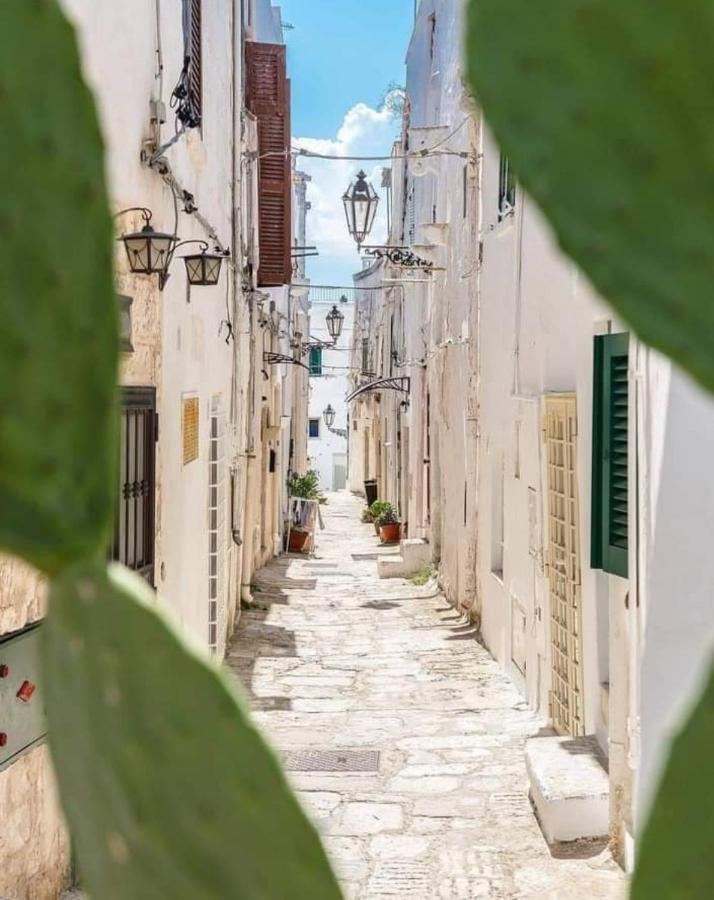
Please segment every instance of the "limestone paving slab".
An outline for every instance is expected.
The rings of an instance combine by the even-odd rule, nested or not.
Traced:
[[[323,838],[347,898],[493,898],[497,900],[625,898],[626,878],[601,845],[552,855],[530,806],[523,748],[543,726],[478,640],[474,630],[431,584],[420,588],[403,579],[379,580],[376,561],[383,553],[371,525],[360,524],[361,502],[346,492],[331,494],[324,512],[326,530],[318,534],[315,558],[292,555],[275,560],[255,577],[255,607],[244,610],[226,656],[226,667],[243,683],[258,722],[281,755],[363,752],[379,753],[377,771],[291,771],[287,773]]]

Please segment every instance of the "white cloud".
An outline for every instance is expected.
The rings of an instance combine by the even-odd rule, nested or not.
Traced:
[[[363,168],[380,196],[377,218],[369,242],[382,243],[386,240],[386,196],[381,186],[382,168],[390,164],[388,160],[380,162],[318,159],[307,157],[298,157],[298,169],[312,176],[307,195],[312,207],[308,215],[308,232],[307,243],[317,245],[321,257],[308,259],[308,275],[315,284],[351,285],[353,273],[362,267],[353,239],[348,234],[341,197],[359,169]],[[343,122],[334,139],[294,137],[293,146],[314,152],[339,157],[389,155],[398,130],[398,125],[389,109],[378,110],[360,102],[346,113]]]

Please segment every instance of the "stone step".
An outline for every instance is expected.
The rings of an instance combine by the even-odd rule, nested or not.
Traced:
[[[377,567],[379,578],[410,578],[418,573],[432,561],[431,546],[424,539],[412,538],[400,541],[399,554],[386,556],[378,560]]]
[[[601,750],[594,737],[577,738],[557,736],[531,738],[527,741],[525,751],[526,766],[530,783],[530,792],[546,839],[550,844],[603,837],[609,833],[609,781]]]

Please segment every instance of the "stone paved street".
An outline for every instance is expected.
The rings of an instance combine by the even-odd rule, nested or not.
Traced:
[[[474,631],[430,586],[418,588],[403,580],[379,581],[374,556],[381,551],[371,526],[359,524],[360,502],[346,493],[331,495],[315,558],[280,558],[260,573],[255,590],[256,609],[244,612],[226,661],[248,689],[257,718],[285,759],[294,785],[321,832],[349,898],[618,898],[624,896],[625,878],[601,846],[586,845],[549,850],[529,804],[523,752],[525,738],[538,732],[543,723],[530,713],[511,684],[477,640]]]

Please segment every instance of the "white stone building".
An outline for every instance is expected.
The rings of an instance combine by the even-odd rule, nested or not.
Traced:
[[[433,265],[429,271],[383,259],[358,272],[354,368],[359,369],[366,340],[366,375],[353,375],[353,388],[366,387],[350,406],[350,487],[361,492],[364,477],[377,477],[380,496],[399,506],[408,537],[427,540],[446,595],[478,625],[484,641],[533,708],[538,709],[560,735],[592,735],[609,762],[609,804],[593,802],[588,812],[598,830],[610,830],[614,852],[631,868],[637,834],[667,752],[667,743],[710,660],[714,622],[712,561],[706,545],[714,523],[714,500],[706,471],[714,441],[714,403],[669,363],[638,342],[558,249],[542,216],[519,187],[464,86],[461,58],[463,3],[453,0],[421,0],[407,57],[407,100],[403,129],[393,162],[392,245],[403,246]],[[387,381],[408,378],[408,400]],[[431,148],[434,155],[404,162],[411,151]],[[566,754],[554,749],[556,764],[567,768]],[[536,789],[543,753],[533,767]]]
[[[295,455],[306,458],[307,374],[297,366],[277,364],[270,353],[292,354],[290,344],[309,331],[309,311],[304,296],[292,298],[292,207],[294,202],[290,157],[289,95],[280,11],[267,0],[231,0],[222,4],[189,0],[136,1],[98,6],[91,0],[62,0],[63,8],[76,27],[84,74],[95,95],[105,142],[110,203],[116,215],[117,237],[140,230],[150,212],[152,227],[195,243],[178,246],[166,279],[133,273],[121,239],[116,244],[116,278],[123,328],[121,442],[117,520],[112,555],[140,573],[156,587],[158,598],[192,641],[220,658],[256,569],[280,550],[287,505],[285,483]],[[46,747],[39,741],[0,757],[0,897],[56,900],[69,877],[69,845],[55,797]],[[44,615],[44,589],[35,574],[13,559],[0,558],[0,655],[18,652],[17,635]],[[189,286],[182,256],[206,249],[226,254],[216,286]],[[262,94],[255,64],[272,67],[278,95],[272,106]],[[269,167],[260,159],[267,130],[280,146]],[[279,128],[262,129],[264,116]]]
[[[315,345],[308,358],[310,370],[310,393],[307,429],[308,439],[308,468],[318,471],[321,489],[329,491],[344,489],[347,485],[347,444],[348,411],[346,400],[350,387],[349,369],[352,355],[354,312],[355,307],[351,288],[318,288],[312,290],[311,315],[311,340]],[[325,320],[335,306],[344,318],[340,336],[334,344]],[[329,406],[335,412],[331,427],[326,423],[324,412]]]

